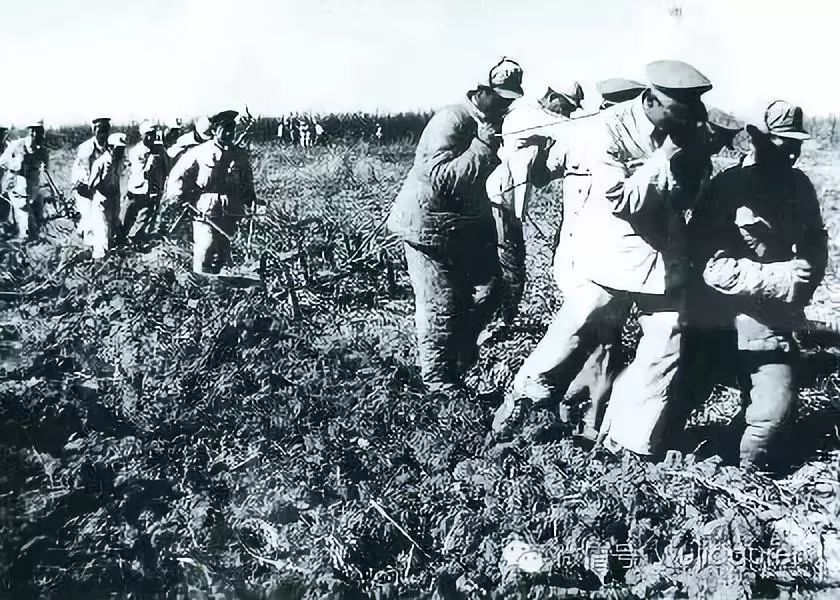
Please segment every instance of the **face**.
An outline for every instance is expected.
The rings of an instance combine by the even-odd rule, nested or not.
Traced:
[[[111,130],[110,123],[104,122],[98,122],[94,127],[94,134],[98,143],[102,145],[106,143]]]
[[[753,136],[753,145],[755,149],[756,162],[775,163],[780,163],[792,166],[796,163],[801,153],[801,140],[794,139],[772,135],[766,136]]]
[[[235,123],[225,123],[217,125],[213,129],[213,136],[220,142],[225,145],[230,145],[233,141],[235,133]]]
[[[44,138],[44,129],[40,127],[33,127],[29,129],[29,134],[31,137],[34,145],[42,145]]]
[[[655,89],[649,88],[645,93],[644,100],[645,112],[656,127],[675,137],[694,137],[704,125],[706,118],[706,111],[705,107],[698,97],[690,100],[678,100],[666,95]]]
[[[156,140],[157,134],[155,130],[152,130],[145,133],[143,137],[143,141],[144,145],[150,147],[154,145]]]
[[[476,106],[492,121],[500,120],[504,116],[513,100],[503,98],[488,88],[482,88],[477,91],[475,96],[476,102]]]
[[[551,90],[549,90],[544,97],[544,105],[548,110],[568,117],[577,108],[562,95]]]

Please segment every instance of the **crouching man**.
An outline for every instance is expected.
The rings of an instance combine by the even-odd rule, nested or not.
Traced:
[[[690,223],[690,238],[696,252],[695,262],[702,270],[704,282],[712,291],[708,309],[726,317],[734,326],[737,336],[737,370],[744,403],[746,427],[740,442],[740,461],[743,468],[764,468],[773,462],[772,452],[795,409],[798,395],[793,373],[799,351],[792,333],[804,323],[804,309],[823,276],[827,259],[827,237],[814,188],[807,176],[793,166],[799,156],[802,140],[810,138],[803,128],[802,109],[778,100],[766,109],[763,127],[747,126],[753,148],[742,165],[722,172],[712,182],[706,199],[700,203]]]
[[[417,146],[415,160],[388,218],[388,228],[403,239],[408,270],[415,296],[415,318],[420,369],[424,383],[431,390],[454,392],[460,388],[461,377],[474,362],[477,354],[476,342],[479,334],[498,309],[501,298],[500,270],[496,246],[495,226],[485,185],[488,176],[498,164],[499,131],[502,119],[512,100],[522,96],[521,82],[522,70],[515,62],[505,59],[492,68],[487,77],[468,93],[463,102],[443,108],[429,121]]]

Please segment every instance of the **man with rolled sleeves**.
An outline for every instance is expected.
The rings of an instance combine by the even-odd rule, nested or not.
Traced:
[[[88,187],[92,167],[94,162],[108,150],[107,143],[111,128],[110,117],[98,117],[91,121],[93,136],[85,141],[78,147],[75,160],[71,172],[71,191],[74,197],[76,210],[78,214],[77,231],[87,245],[91,243],[90,238],[91,234],[88,219],[90,212],[92,193]]]
[[[505,290],[502,308],[502,319],[508,326],[517,314],[523,293],[526,276],[525,267],[526,251],[524,239],[523,222],[534,186],[541,187],[549,182],[546,170],[540,168],[545,162],[556,126],[568,120],[572,112],[580,108],[584,95],[580,83],[574,82],[550,85],[537,101],[524,97],[513,102],[502,124],[502,145],[498,152],[501,162],[487,179],[487,190],[496,223],[499,259]]]
[[[577,235],[572,249],[576,282],[550,328],[516,375],[513,390],[496,412],[493,430],[503,434],[519,421],[531,405],[544,406],[557,402],[598,340],[598,329],[620,327],[632,303],[638,305],[643,334],[635,358],[616,380],[605,420],[611,449],[620,446],[644,456],[656,453],[669,390],[680,363],[680,308],[687,269],[683,212],[696,198],[705,164],[701,156],[700,132],[707,113],[699,97],[712,87],[708,79],[689,64],[665,59],[647,65],[648,88],[635,100],[618,104],[586,119],[589,126],[578,142],[584,145],[582,163],[591,174],[591,185],[576,223]],[[653,436],[638,437],[635,430],[653,431]]]
[[[8,144],[0,157],[0,169],[3,173],[2,178],[2,191],[10,208],[10,217],[17,230],[17,240],[22,241],[35,238],[43,218],[43,201],[41,185],[42,172],[50,165],[48,151],[44,144],[45,131],[43,121],[31,122],[27,128],[28,136],[15,140]]]
[[[691,219],[689,232],[695,260],[707,287],[703,303],[695,309],[708,328],[735,329],[737,344],[735,367],[745,406],[746,425],[740,444],[740,463],[744,468],[764,468],[773,463],[773,454],[797,406],[797,389],[794,374],[799,349],[792,333],[805,325],[804,309],[824,276],[827,260],[827,237],[816,192],[807,175],[793,167],[800,154],[802,141],[810,137],[803,127],[802,108],[777,100],[767,108],[761,126],[747,125],[753,148],[741,165],[717,174]]]
[[[476,339],[498,309],[501,298],[501,288],[494,222],[486,189],[486,179],[498,163],[499,133],[503,117],[512,101],[522,96],[522,70],[516,62],[504,57],[459,103],[440,109],[427,124],[418,144],[414,163],[395,201],[387,222],[389,229],[402,238],[410,278],[415,295],[415,320],[418,344],[418,360],[424,384],[431,390],[454,392],[461,388],[461,377],[477,358]]]
[[[127,152],[128,172],[126,203],[120,233],[120,244],[128,241],[130,237],[136,244],[145,241],[153,232],[156,219],[168,169],[167,156],[162,144],[158,140],[158,127],[150,121],[144,121],[140,126],[141,140]],[[136,224],[136,230],[131,233]]]
[[[204,275],[217,275],[230,261],[231,240],[235,233],[239,221],[256,202],[253,176],[247,154],[234,144],[237,111],[226,110],[209,117],[211,139],[187,151],[172,169],[167,180],[165,195],[168,199],[177,200],[190,206],[193,214],[193,271]]]

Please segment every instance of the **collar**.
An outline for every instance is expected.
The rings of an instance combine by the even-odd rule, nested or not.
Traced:
[[[478,123],[486,122],[487,118],[485,114],[479,109],[475,103],[474,98],[475,97],[470,91],[466,95],[466,100],[465,105],[472,118]]]
[[[632,101],[633,103],[630,110],[640,139],[650,144],[652,150],[657,148],[661,145],[652,138],[656,128],[646,114],[644,110],[643,98],[644,94],[640,94],[637,98]]]

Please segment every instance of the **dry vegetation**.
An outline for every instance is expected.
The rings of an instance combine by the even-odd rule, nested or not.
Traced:
[[[559,302],[548,275],[548,243],[528,227],[530,277],[522,314],[511,336],[487,345],[469,380],[482,392],[477,398],[452,400],[422,394],[413,361],[412,300],[399,249],[380,235],[367,245],[367,234],[381,222],[413,157],[410,145],[337,145],[305,151],[263,143],[253,150],[259,193],[269,204],[268,216],[244,227],[236,244],[236,261],[263,270],[265,287],[240,289],[191,277],[184,229],[148,254],[115,254],[96,264],[74,242],[64,221],[51,223],[46,241],[22,249],[0,248],[0,370],[0,572],[6,597],[267,598],[548,598],[559,597],[785,596],[794,590],[816,592],[840,584],[838,390],[834,362],[811,373],[799,423],[798,464],[780,480],[742,474],[713,455],[709,445],[674,463],[652,465],[588,454],[573,444],[548,414],[538,414],[527,424],[527,437],[501,447],[486,444],[490,418],[500,392],[538,338]],[[812,147],[802,161],[821,193],[832,240],[832,271],[840,252],[837,153]],[[692,421],[692,433],[722,438],[737,409],[737,395],[723,387]],[[506,566],[502,550],[512,538],[533,543],[547,560],[535,574]],[[539,227],[550,236],[560,214],[556,183],[534,202]],[[57,179],[66,182],[70,153],[65,149],[54,153]],[[602,549],[610,559],[600,567],[587,561],[587,549]],[[623,543],[641,550],[632,565],[622,555]],[[705,558],[690,560],[698,547]]]

